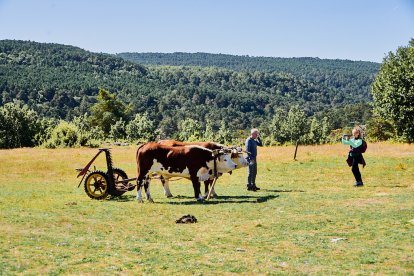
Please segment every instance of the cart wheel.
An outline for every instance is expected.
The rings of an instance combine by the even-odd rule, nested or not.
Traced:
[[[84,187],[85,191],[90,198],[99,200],[101,199],[105,199],[108,195],[108,180],[107,175],[105,172],[101,171],[91,171],[85,179],[84,183]]]
[[[111,189],[108,191],[110,195],[115,196],[119,196],[123,194],[128,191],[128,183],[124,183],[120,182],[122,183],[115,183],[115,189]],[[128,179],[127,175],[122,169],[118,168],[113,168],[114,180],[116,181],[114,182],[123,180]]]

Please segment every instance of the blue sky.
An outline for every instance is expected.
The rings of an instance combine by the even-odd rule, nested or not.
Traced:
[[[130,0],[119,0],[115,1],[103,0],[0,0],[0,39],[15,39],[58,43],[76,46],[94,52],[116,53],[127,52],[202,52],[257,56],[288,57],[311,57],[373,61],[380,62],[389,51],[394,51],[400,46],[406,46],[409,40],[414,37],[414,0],[254,0],[169,0]]]

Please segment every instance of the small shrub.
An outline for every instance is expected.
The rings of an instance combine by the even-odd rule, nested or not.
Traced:
[[[395,131],[393,126],[392,123],[382,118],[378,117],[374,117],[368,122],[367,135],[372,142],[381,141],[385,141],[390,139],[394,137],[395,135]]]
[[[80,138],[78,133],[78,129],[74,124],[66,122],[67,121],[60,121],[60,122],[54,129],[49,140],[48,139],[44,145],[44,146],[48,148],[65,147],[71,147],[80,146]]]
[[[327,138],[327,142],[332,144],[340,142],[343,134],[346,133],[344,132],[345,130],[343,129],[334,129],[336,130],[332,130],[330,134]],[[349,132],[345,132],[347,133],[349,133]]]
[[[35,111],[31,110],[27,105],[23,105],[18,102],[14,103],[8,103],[1,107],[0,108],[0,148],[8,148],[31,147],[36,145],[36,141],[35,137],[40,128],[38,115]]]
[[[87,141],[85,145],[87,147],[93,148],[97,148],[101,146],[101,140],[99,140],[91,139]]]
[[[154,140],[156,135],[158,135],[158,131],[156,129],[154,125],[154,121],[150,120],[148,115],[149,114],[146,113],[142,114],[136,114],[134,119],[128,123],[125,127],[125,131],[128,139],[131,141],[149,141]]]
[[[78,129],[79,141],[79,145],[81,146],[92,147],[92,148],[99,147],[105,137],[103,130],[100,127],[96,126],[92,126],[90,118],[85,114],[78,117],[75,117],[72,122],[77,128]]]

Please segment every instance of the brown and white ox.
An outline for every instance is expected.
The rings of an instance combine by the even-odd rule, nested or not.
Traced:
[[[137,151],[136,157],[137,165],[137,201],[142,202],[141,190],[143,185],[145,190],[148,201],[152,202],[149,186],[151,175],[156,174],[161,176],[167,181],[173,177],[181,177],[191,180],[193,185],[195,198],[199,201],[203,200],[200,190],[200,181],[205,181],[209,179],[213,179],[215,175],[225,173],[238,167],[232,160],[230,154],[220,151],[215,151],[202,147],[193,145],[172,147],[154,142],[150,142],[140,146]]]
[[[203,147],[212,150],[220,150],[227,149],[227,147],[221,144],[216,143],[212,142],[183,142],[175,140],[161,140],[156,143],[173,147],[191,145],[195,145]],[[248,162],[243,155],[241,148],[237,149],[238,148],[231,148],[231,158],[233,162],[237,165],[236,169],[248,166]],[[164,188],[165,195],[168,197],[173,197],[169,187],[169,181],[161,177],[160,179]],[[213,178],[208,180],[204,181],[205,187],[205,197],[207,197],[209,191],[209,187],[213,182]],[[213,197],[217,195],[213,187],[211,194]]]

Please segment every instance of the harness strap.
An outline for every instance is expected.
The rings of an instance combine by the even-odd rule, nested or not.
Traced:
[[[210,199],[211,193],[214,188],[216,182],[219,176],[218,177],[217,164],[217,158],[215,155],[214,160],[214,170],[213,175],[214,173],[214,178],[213,183],[209,190],[209,192],[207,196],[207,200],[209,200]]]
[[[217,179],[218,175],[217,168],[217,157],[214,157],[214,169],[213,173],[215,178]]]
[[[218,178],[219,177],[215,177],[212,185],[210,188],[209,192],[206,199],[209,200],[211,195],[211,193],[214,188],[216,182]]]

